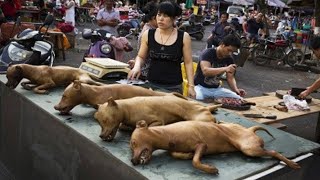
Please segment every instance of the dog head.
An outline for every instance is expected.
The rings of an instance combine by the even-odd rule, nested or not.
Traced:
[[[82,86],[80,81],[76,80],[72,83],[65,89],[61,99],[59,103],[53,107],[57,110],[60,111],[61,114],[67,114],[76,106],[82,103],[81,100],[81,88]]]
[[[6,76],[8,80],[6,84],[6,86],[12,89],[16,88],[21,81],[24,77],[23,76],[23,70],[21,66],[19,65],[10,65],[7,70],[7,72]]]
[[[113,99],[112,97],[108,99],[108,102],[101,105],[98,105],[98,110],[94,115],[94,117],[98,122],[102,129],[100,136],[100,138],[106,141],[112,141],[114,138],[119,127],[121,122],[123,121],[122,113],[121,113],[117,104]]]
[[[140,120],[142,121],[137,122],[136,128],[132,134],[130,142],[130,147],[132,151],[132,157],[131,161],[133,164],[134,165],[143,164],[147,164],[151,159],[152,154],[153,150],[151,143],[152,142],[149,137],[150,137],[150,134],[146,123],[144,120]]]

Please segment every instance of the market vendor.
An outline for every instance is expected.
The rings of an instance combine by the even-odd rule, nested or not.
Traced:
[[[318,58],[320,61],[320,36],[316,36],[318,37],[315,37],[311,40],[310,47],[317,59]],[[320,78],[316,80],[311,86],[307,87],[305,91],[301,92],[299,96],[301,98],[305,98],[311,93],[316,90],[320,88]]]

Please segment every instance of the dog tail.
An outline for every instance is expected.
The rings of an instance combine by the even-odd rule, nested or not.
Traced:
[[[223,105],[220,104],[216,105],[211,105],[207,106],[208,110],[212,113],[215,113],[218,109],[218,108],[222,106]]]
[[[250,130],[254,132],[254,133],[258,130],[263,130],[264,131],[271,136],[271,137],[275,139],[273,135],[266,129],[260,126],[255,126],[248,128]]]

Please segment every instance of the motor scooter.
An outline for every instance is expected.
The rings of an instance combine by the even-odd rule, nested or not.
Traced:
[[[91,40],[91,43],[89,47],[87,52],[85,52],[83,60],[84,62],[86,57],[107,58],[114,59],[119,61],[123,61],[122,58],[123,51],[128,52],[133,50],[133,48],[130,43],[126,38],[126,36],[117,38],[107,31],[106,30],[98,29],[93,30],[89,29],[84,29],[82,35],[83,39]]]
[[[128,68],[129,64],[125,63],[122,57],[123,52],[133,51],[133,49],[126,37],[116,37],[107,31],[98,29],[93,30],[89,29],[85,29],[82,34],[82,37],[85,39],[92,40],[88,50],[84,55],[83,62],[79,68],[87,72],[95,78],[103,79],[119,77],[124,77],[129,72]]]
[[[38,30],[26,29],[19,33],[15,35],[11,41],[7,45],[0,49],[0,73],[6,73],[7,69],[10,64],[21,64],[44,65],[48,65],[52,67],[55,56],[53,48],[53,44],[45,39],[47,33],[47,29],[43,34],[40,30],[45,26],[49,26],[54,20],[53,16],[49,14],[45,19],[44,23],[40,26]],[[18,27],[21,21],[19,17],[17,21]]]

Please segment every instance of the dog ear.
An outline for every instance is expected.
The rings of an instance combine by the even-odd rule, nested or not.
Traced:
[[[117,104],[113,98],[114,97],[110,97],[108,100],[108,106],[117,106]]]
[[[75,90],[80,90],[81,86],[81,82],[78,80],[74,80],[73,84],[73,88],[77,89]]]
[[[22,73],[22,67],[18,65],[17,65],[13,68],[15,68],[16,72],[21,73]]]
[[[147,124],[145,120],[141,120],[136,123],[136,128],[147,128]]]

